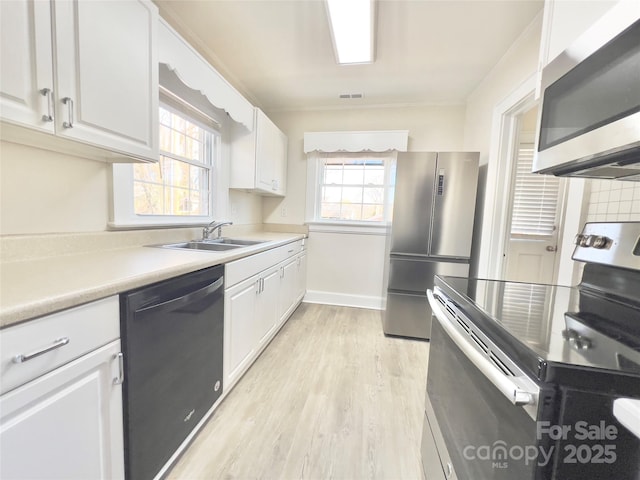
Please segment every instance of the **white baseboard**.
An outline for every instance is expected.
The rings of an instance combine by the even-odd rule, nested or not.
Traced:
[[[347,294],[332,292],[307,290],[306,294],[303,301],[308,303],[312,303],[332,305],[381,310],[383,301],[382,297],[376,296],[371,296]]]

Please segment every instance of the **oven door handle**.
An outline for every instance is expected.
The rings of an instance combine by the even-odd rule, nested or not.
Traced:
[[[451,322],[436,299],[437,294],[434,294],[431,290],[427,290],[427,294],[433,313],[445,331],[466,356],[505,397],[513,404],[517,406],[523,406],[533,404],[536,402],[535,394],[525,391],[517,385],[474,347],[469,342],[456,328],[451,325]]]

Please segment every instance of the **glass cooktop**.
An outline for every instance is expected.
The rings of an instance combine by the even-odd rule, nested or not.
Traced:
[[[561,364],[613,371],[640,377],[640,310],[617,300],[606,298],[585,288],[444,276],[436,278],[436,284],[446,296],[452,298],[469,318],[502,348],[508,351],[522,352],[531,359],[530,369],[540,377],[540,370],[551,364]]]

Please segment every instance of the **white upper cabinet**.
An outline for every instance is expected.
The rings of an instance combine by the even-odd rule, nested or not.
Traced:
[[[50,6],[48,2],[28,0],[30,1],[0,1],[1,40],[0,45],[0,112],[3,119],[33,127],[50,133],[54,132],[52,96],[53,91],[52,36]]]
[[[549,63],[568,47],[583,33],[620,0],[565,1],[561,0],[545,0],[539,64],[540,69]]]
[[[255,108],[255,127],[253,133],[237,127],[232,143],[231,168],[231,188],[253,191],[264,195],[281,196],[286,195],[287,143],[287,137],[262,111]]]
[[[261,190],[277,195],[284,195],[286,190],[286,184],[287,138],[269,118],[261,111],[257,109],[256,120],[257,135],[256,140],[256,187]]]
[[[12,140],[38,144],[43,147],[101,158],[126,157],[149,161],[158,161],[158,114],[157,7],[149,0],[112,1],[64,0],[42,1],[16,0],[9,2],[0,2],[2,6],[2,121],[56,134],[51,138],[31,137],[28,133],[18,131]],[[77,142],[73,147],[59,139],[71,139]],[[82,145],[90,146],[85,153]],[[50,74],[54,66],[55,78]]]
[[[60,135],[157,161],[158,73],[156,35],[158,18],[157,7],[150,2],[142,0],[113,2],[78,0],[56,0],[54,4],[55,16],[57,108],[56,128]]]

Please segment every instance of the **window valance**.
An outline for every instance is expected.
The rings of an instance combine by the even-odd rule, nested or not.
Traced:
[[[361,152],[365,151],[380,152],[393,150],[400,151],[407,151],[408,139],[408,130],[398,130],[396,131],[353,131],[331,132],[308,132],[304,133],[304,152],[309,153],[314,151],[329,152]]]
[[[247,100],[230,84],[165,22],[161,21],[159,27],[159,46],[158,51],[159,63],[164,64],[179,77],[180,81],[190,88],[201,92],[213,106],[221,109],[228,113],[233,120],[244,125],[249,131],[253,131],[254,125],[254,106]]]

